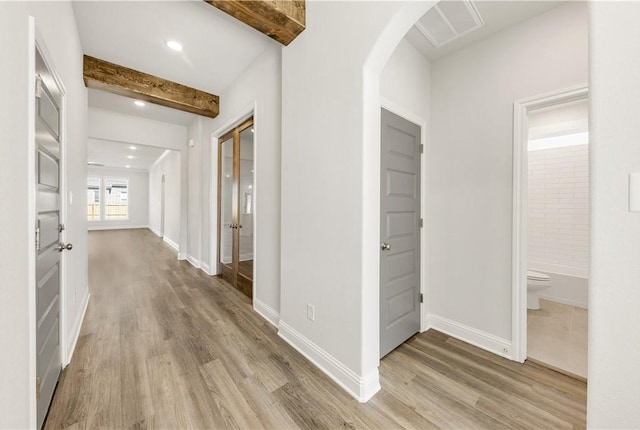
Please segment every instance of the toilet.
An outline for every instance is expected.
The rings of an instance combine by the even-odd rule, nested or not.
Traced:
[[[551,285],[550,277],[548,275],[530,270],[527,270],[527,309],[532,310],[540,310],[540,302],[538,296],[539,292],[546,289],[550,287]]]

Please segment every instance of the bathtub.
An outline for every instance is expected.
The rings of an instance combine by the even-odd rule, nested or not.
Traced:
[[[588,271],[584,269],[566,266],[555,265],[533,262],[529,262],[528,269],[549,275],[551,282],[551,287],[545,290],[540,292],[539,297],[541,299],[588,309]]]

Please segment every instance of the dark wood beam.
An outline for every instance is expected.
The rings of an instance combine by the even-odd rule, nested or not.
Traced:
[[[83,67],[83,76],[85,85],[90,88],[94,88],[168,107],[212,118],[216,117],[219,112],[219,97],[199,90],[109,62],[85,55]]]
[[[305,28],[306,7],[305,0],[204,0],[208,3],[281,43],[286,46],[298,36]]]

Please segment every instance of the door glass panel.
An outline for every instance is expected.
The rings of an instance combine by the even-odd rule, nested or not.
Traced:
[[[251,279],[253,278],[253,238],[254,194],[253,190],[254,184],[254,156],[253,125],[240,132],[240,172],[239,177],[240,181],[239,186],[239,223],[241,227],[239,230],[239,274]]]
[[[233,223],[233,188],[234,183],[233,172],[233,136],[221,144],[221,173],[220,177],[221,183],[220,203],[221,209],[220,253],[220,263],[228,266],[232,266],[233,236],[233,230],[231,227]]]

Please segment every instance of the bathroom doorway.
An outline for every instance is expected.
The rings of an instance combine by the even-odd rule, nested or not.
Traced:
[[[514,347],[521,362],[526,358],[579,378],[587,379],[587,326],[589,258],[589,158],[588,93],[586,85],[516,102],[514,114],[514,256]]]

